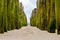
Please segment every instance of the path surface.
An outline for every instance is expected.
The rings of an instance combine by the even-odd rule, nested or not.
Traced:
[[[60,35],[58,35],[55,33],[49,33],[46,31],[42,31],[37,28],[33,27],[22,27],[21,29],[17,30],[16,29],[3,34],[0,34],[0,40],[60,40]]]

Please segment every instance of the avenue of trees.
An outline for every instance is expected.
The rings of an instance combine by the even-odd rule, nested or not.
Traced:
[[[60,34],[60,3],[59,5],[60,1],[60,0],[37,0],[36,5],[37,3],[37,8],[33,9],[32,12],[30,20],[30,24],[31,26],[35,26],[40,29],[43,30],[45,30],[51,33],[55,33],[57,29],[57,34]],[[23,3],[19,3],[19,0],[0,0],[0,33],[2,33],[12,30],[21,28],[23,26],[27,26],[27,20],[24,10],[23,11],[24,8],[22,4]]]
[[[20,12],[19,0],[0,0],[0,33],[2,33],[12,30],[21,28],[23,25],[27,25],[27,21],[26,16],[24,12],[22,9]],[[22,10],[23,12],[21,12]],[[24,24],[23,22],[24,20]]]
[[[37,3],[37,9],[36,7],[37,10],[32,11],[32,15],[30,19],[30,22],[31,26],[37,26],[38,29],[39,27],[39,29],[48,31],[50,33],[55,33],[57,29],[57,34],[60,34],[60,3],[59,5],[60,1],[60,0],[37,0],[36,5]],[[36,11],[36,12],[35,13],[35,11]]]

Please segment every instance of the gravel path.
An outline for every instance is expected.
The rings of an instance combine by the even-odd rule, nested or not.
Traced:
[[[35,27],[22,27],[21,29],[17,30],[16,29],[11,31],[6,32],[8,33],[0,34],[0,40],[60,40],[60,35],[58,35],[55,33],[49,33],[46,31],[42,31]]]

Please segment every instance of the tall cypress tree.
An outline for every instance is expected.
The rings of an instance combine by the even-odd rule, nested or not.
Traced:
[[[4,28],[3,23],[4,25],[3,21],[3,17],[4,11],[4,0],[0,0],[0,33],[4,33]]]
[[[16,29],[19,29],[19,25],[22,25],[20,24],[19,23],[19,16],[18,18],[19,12],[19,1],[17,0],[15,0],[15,5],[16,3],[15,8],[15,20],[16,18],[15,23]]]
[[[21,26],[27,26],[27,20],[24,10],[23,11],[24,8],[22,3],[19,3],[19,12],[20,10],[19,14],[19,18],[20,20],[19,21],[21,22]]]
[[[34,8],[34,10],[32,12],[30,20],[30,25],[32,26],[36,26],[36,18],[37,8]]]
[[[36,20],[36,24],[37,28],[39,28],[40,30],[41,26],[41,15],[40,17],[41,13],[39,12],[41,12],[40,8],[41,10],[41,0],[37,0],[37,9]]]
[[[55,13],[55,4],[54,0],[49,0],[47,6],[48,6],[47,10],[48,8],[47,13],[47,18],[48,16],[47,20],[48,18],[47,22],[48,20],[47,28],[48,32],[53,33],[55,33],[56,26],[56,22]]]
[[[56,17],[56,22],[57,26],[56,24],[57,28],[57,33],[60,34],[60,3],[59,5],[60,1],[60,0],[55,0],[55,5]]]
[[[47,18],[46,11],[46,1],[44,0],[37,0],[37,12],[36,16],[37,14],[36,19],[37,17],[36,22],[37,27],[41,29],[41,30],[45,30],[45,28],[47,24],[44,22],[47,22],[46,16]]]
[[[3,21],[4,31],[7,32],[8,28],[8,22],[7,11],[7,0],[4,0],[4,10],[3,17]]]
[[[7,0],[7,7],[8,19],[8,30],[11,30],[11,12],[12,8],[11,10],[12,5],[11,7],[12,1],[13,0]]]

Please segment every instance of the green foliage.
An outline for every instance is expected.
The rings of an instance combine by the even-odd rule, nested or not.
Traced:
[[[25,13],[20,13],[20,17],[21,25],[23,26],[27,26],[27,21]]]
[[[47,31],[51,33],[55,33],[56,27],[56,19],[52,19],[49,24],[47,30]]]
[[[19,18],[22,26],[27,26],[27,19],[23,9],[24,8],[21,2],[19,5],[19,9],[20,7],[19,12],[20,10],[19,14],[20,15]]]
[[[45,30],[46,24],[45,22],[47,22],[46,18],[47,20],[46,8],[46,2],[44,0],[40,1],[42,0],[38,0],[37,3],[37,11],[36,20],[36,24],[39,29],[44,30]]]
[[[30,25],[31,23],[31,26],[36,26],[36,17],[32,18],[31,18],[30,22],[31,21]]]
[[[4,7],[4,0],[0,0],[0,33],[4,33],[4,28],[3,23],[3,19]]]
[[[60,34],[60,3],[59,5],[60,1],[60,0],[55,0],[55,4],[56,8],[55,6],[56,15],[56,19],[57,29],[57,33]]]
[[[15,28],[18,29],[19,29],[19,26],[21,28],[20,24],[21,25],[19,22],[19,4],[18,0],[15,0]]]
[[[3,33],[9,31],[7,30],[12,30],[21,28],[21,23],[22,25],[21,20],[20,16],[22,15],[19,15],[20,14],[19,7],[19,1],[15,0],[0,0],[0,5],[1,3],[0,8],[0,33]],[[23,22],[25,22],[24,26],[25,25],[27,25],[27,20]],[[27,16],[23,15],[25,18],[22,19],[25,20],[26,17]]]
[[[7,0],[4,0],[4,11],[3,16],[3,20],[4,32],[7,32],[8,30],[8,22],[7,11]]]
[[[15,4],[17,6],[15,3],[16,0],[15,1],[13,0],[9,0],[7,1],[8,3],[8,8],[7,6],[8,10],[8,25],[9,23],[8,27],[9,25],[8,30],[13,30],[15,27],[15,23],[14,25],[15,21],[15,12],[16,8],[15,10]]]
[[[32,12],[32,15],[30,19],[30,25],[32,26],[36,26],[36,9],[37,11],[36,7]]]
[[[8,16],[7,14],[8,18],[8,30],[11,30],[11,10],[12,6],[11,3],[12,5],[12,0],[7,0],[7,4],[8,2],[7,7],[7,12]]]
[[[48,7],[48,11],[49,10],[47,13],[49,15],[47,16],[48,18],[47,22],[48,21],[47,27],[47,31],[51,33],[55,33],[56,27],[56,20],[55,16],[56,18],[55,14],[56,16],[55,11],[55,2],[56,1],[52,0],[47,1],[49,2],[49,6],[47,3]]]
[[[56,27],[56,20],[55,16],[56,18],[55,9],[55,0],[44,0],[40,1],[42,0],[37,0],[37,12],[35,16],[35,18],[33,14],[34,14],[33,12],[31,17],[30,21],[31,19],[30,23],[33,27],[34,25],[38,27],[37,28],[41,29],[42,30],[46,30],[51,33],[55,33]]]

